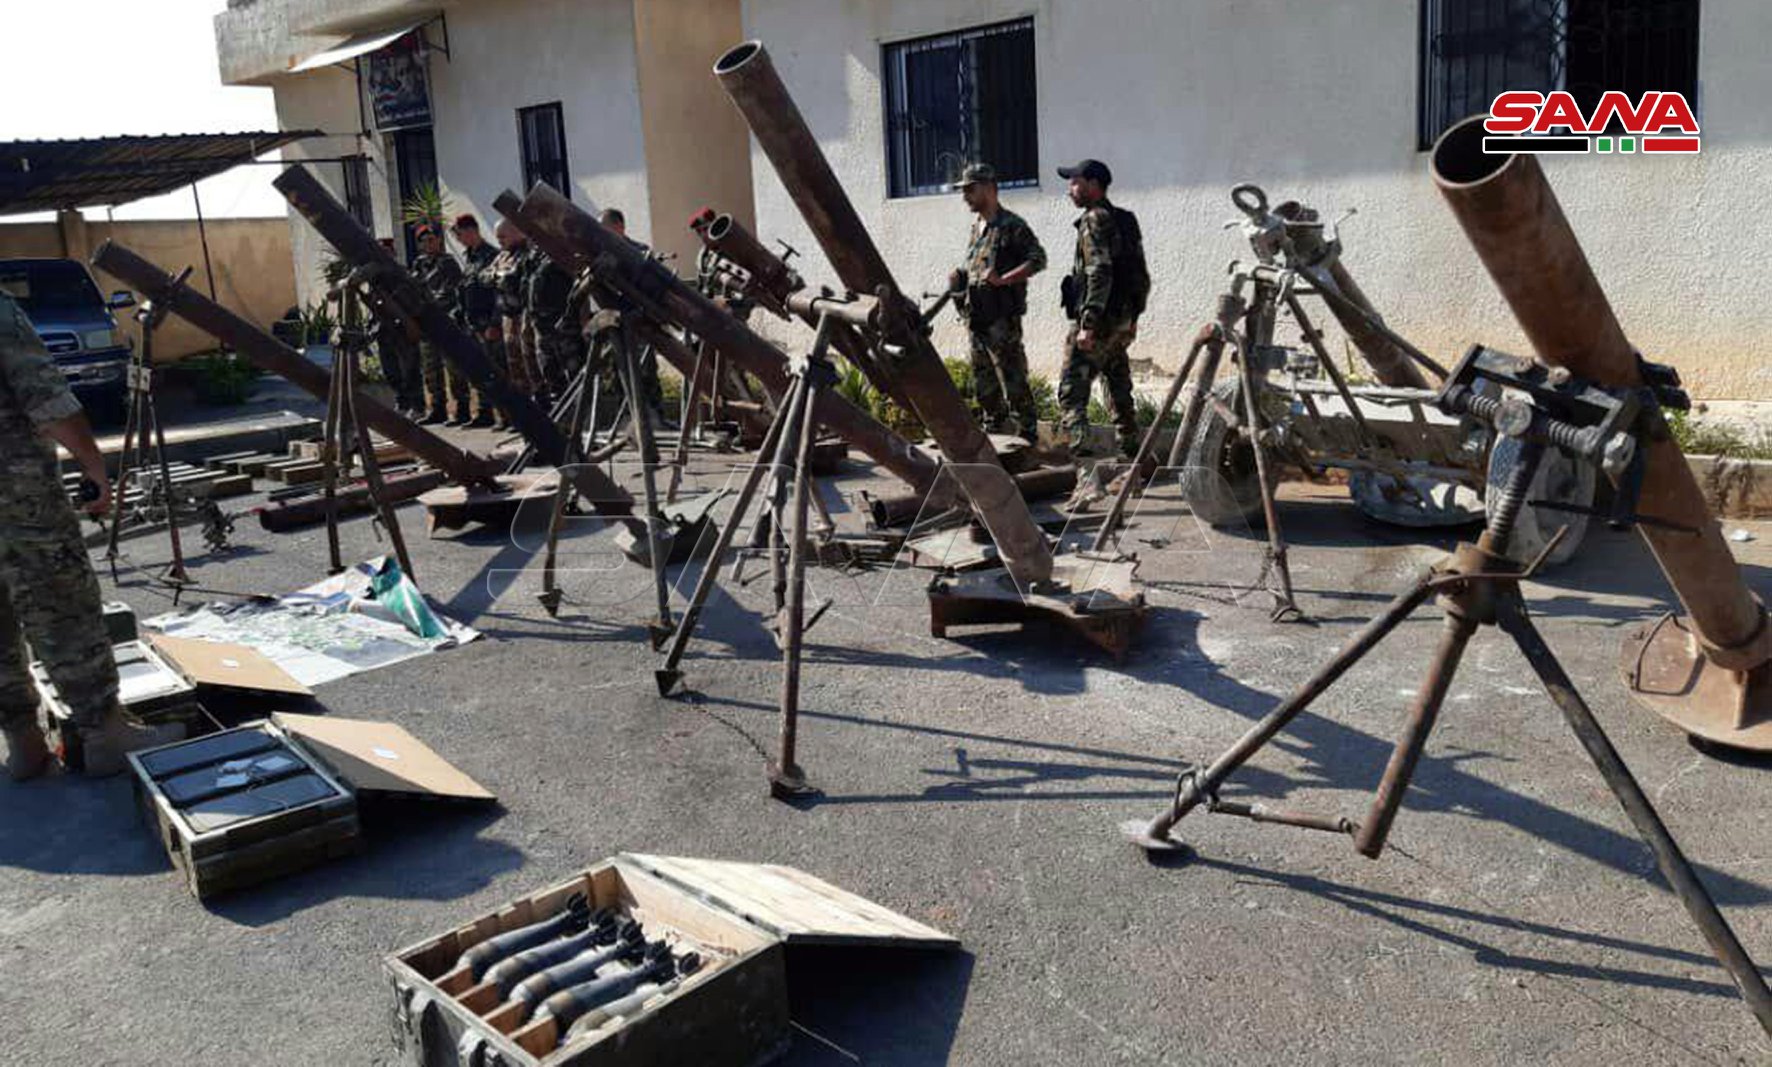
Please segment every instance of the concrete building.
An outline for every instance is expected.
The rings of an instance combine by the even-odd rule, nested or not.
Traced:
[[[1701,155],[1608,154],[1546,159],[1546,168],[1630,336],[1650,358],[1674,363],[1701,398],[1772,398],[1772,353],[1759,303],[1725,266],[1772,243],[1772,219],[1742,198],[1772,177],[1772,118],[1760,111],[1772,74],[1759,50],[1772,35],[1772,6],[1756,0],[1588,0],[1529,6],[1504,0],[1351,0],[1305,5],[1266,0],[1230,4],[1185,0],[462,0],[453,3],[239,0],[216,20],[225,81],[274,85],[284,122],[338,130],[370,158],[374,222],[386,234],[406,133],[363,135],[357,76],[337,67],[290,74],[304,60],[357,34],[426,20],[436,169],[459,204],[480,211],[501,188],[520,186],[524,167],[517,109],[559,102],[565,161],[575,196],[625,208],[637,236],[684,252],[686,215],[704,202],[754,218],[756,233],[802,249],[809,278],[830,280],[807,229],[759,151],[742,167],[745,131],[708,72],[713,56],[745,36],[762,39],[905,289],[935,289],[962,253],[968,218],[956,195],[938,189],[966,157],[984,156],[1019,182],[1003,199],[1036,227],[1054,264],[1034,285],[1026,340],[1035,369],[1055,373],[1065,332],[1056,285],[1070,258],[1073,214],[1053,168],[1087,155],[1108,161],[1116,175],[1113,198],[1142,217],[1155,290],[1134,353],[1171,368],[1222,286],[1227,263],[1248,251],[1223,227],[1231,184],[1247,180],[1319,208],[1328,219],[1359,209],[1343,226],[1347,263],[1393,326],[1448,363],[1474,340],[1523,351],[1524,341],[1431,185],[1425,146],[1453,118],[1482,109],[1501,88],[1565,88],[1590,99],[1602,88],[1680,90],[1694,100],[1703,129]],[[964,351],[959,325],[945,319],[936,340],[949,355]],[[296,227],[298,274],[312,273],[311,238]],[[315,142],[289,152],[340,155],[344,146]]]

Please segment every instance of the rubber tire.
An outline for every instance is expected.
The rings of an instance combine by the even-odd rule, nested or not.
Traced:
[[[1570,528],[1554,553],[1546,560],[1546,567],[1561,564],[1571,558],[1580,546],[1590,519],[1588,515],[1533,507],[1529,505],[1521,509],[1505,554],[1520,565],[1528,564],[1539,554],[1559,527],[1566,525]],[[1597,488],[1597,472],[1592,464],[1575,462],[1556,448],[1547,448],[1528,495],[1528,500],[1548,499],[1586,508],[1593,507]],[[1491,449],[1486,475],[1484,499],[1486,507],[1493,507],[1501,485],[1518,459],[1521,443],[1515,438],[1500,435]]]
[[[1186,455],[1186,495],[1194,516],[1214,527],[1244,527],[1263,518],[1261,494],[1253,446],[1221,412],[1213,401],[1239,413],[1242,409],[1241,384],[1235,377],[1216,382]]]

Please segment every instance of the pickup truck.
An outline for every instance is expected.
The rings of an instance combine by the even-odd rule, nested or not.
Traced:
[[[85,266],[76,260],[43,258],[39,259],[0,259],[0,288],[15,298],[31,320],[39,336],[94,421],[119,422],[126,407],[125,374],[132,349],[131,342],[120,333],[113,312],[135,306],[134,296],[125,290],[104,298]]]

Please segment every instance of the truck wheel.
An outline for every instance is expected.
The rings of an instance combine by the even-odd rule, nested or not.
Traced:
[[[1213,526],[1242,526],[1262,515],[1262,501],[1253,444],[1238,431],[1236,424],[1225,416],[1225,411],[1242,411],[1241,382],[1234,378],[1215,383],[1185,461],[1188,467],[1182,479],[1193,515]]]
[[[1560,564],[1571,558],[1581,543],[1589,521],[1589,515],[1534,507],[1529,504],[1520,511],[1505,555],[1523,566],[1534,559],[1560,527],[1567,525],[1569,529],[1555,551],[1546,561],[1547,566]],[[1596,471],[1591,464],[1577,463],[1556,448],[1547,448],[1528,494],[1528,501],[1547,500],[1590,509],[1596,496]],[[1491,449],[1486,476],[1485,505],[1492,507],[1507,476],[1518,461],[1521,444],[1515,437],[1499,436]]]

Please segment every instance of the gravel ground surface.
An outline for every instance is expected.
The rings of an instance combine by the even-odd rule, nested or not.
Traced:
[[[322,687],[317,709],[400,722],[501,796],[497,810],[372,808],[366,854],[198,906],[137,819],[128,783],[57,776],[0,792],[0,1016],[8,1020],[7,1062],[38,1064],[388,1064],[406,1062],[389,1038],[382,955],[625,850],[792,864],[960,937],[962,953],[800,950],[789,958],[797,1036],[788,1064],[1623,1063],[1763,1063],[1770,1048],[1570,734],[1505,637],[1486,631],[1473,643],[1381,863],[1362,859],[1339,837],[1198,814],[1178,828],[1194,848],[1177,863],[1151,864],[1116,829],[1165,805],[1179,761],[1216,755],[1453,540],[1368,523],[1335,491],[1288,486],[1282,503],[1306,625],[1267,622],[1257,538],[1211,532],[1153,504],[1134,530],[1153,611],[1135,652],[1120,666],[1059,630],[1000,627],[930,638],[920,571],[814,575],[817,592],[837,602],[808,638],[800,759],[822,794],[792,807],[766,797],[761,756],[774,742],[779,664],[759,617],[766,581],[716,598],[685,667],[687,696],[659,699],[643,629],[650,598],[647,573],[612,561],[609,532],[586,520],[565,543],[567,604],[553,620],[538,607],[540,529],[482,529],[424,539],[419,509],[402,508],[422,585],[445,612],[484,631],[484,641]],[[1762,765],[1707,757],[1627,697],[1616,669],[1621,638],[1663,609],[1668,589],[1635,536],[1598,532],[1577,561],[1528,589],[1543,630],[1751,950],[1772,962],[1772,779]],[[1361,816],[1440,627],[1427,609],[1236,778],[1226,794]],[[193,576],[220,591],[288,590],[316,580],[326,567],[323,530],[273,536],[243,521],[232,554],[194,560]],[[171,606],[146,577],[164,563],[163,540],[132,541],[119,595],[146,616]],[[1755,588],[1772,595],[1772,525],[1731,523],[1758,536],[1736,547]],[[366,520],[342,533],[352,560],[384,551]],[[728,476],[721,456],[698,454],[692,484],[720,485]]]

